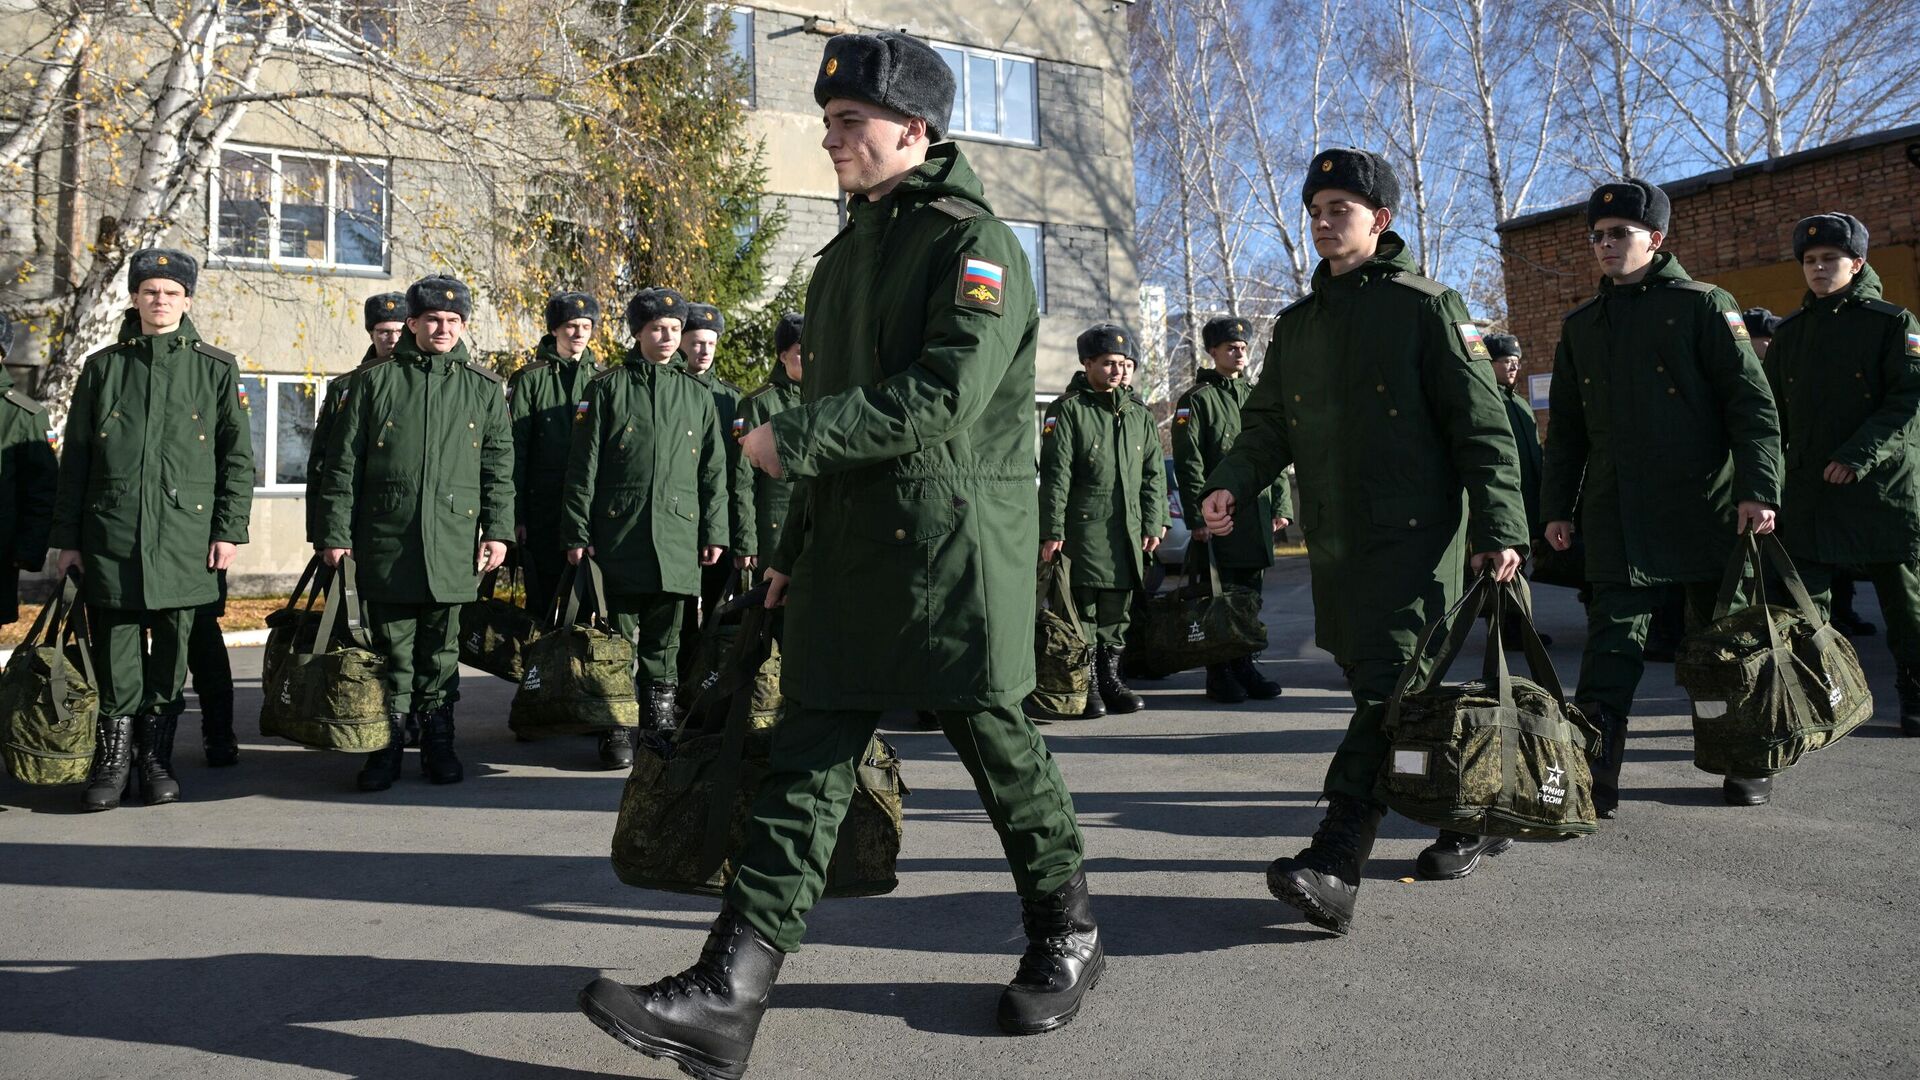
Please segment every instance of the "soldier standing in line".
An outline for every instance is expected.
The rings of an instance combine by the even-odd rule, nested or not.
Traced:
[[[1325,929],[1344,934],[1351,924],[1360,878],[1385,810],[1372,796],[1390,749],[1383,727],[1388,700],[1426,625],[1461,595],[1463,561],[1506,582],[1518,573],[1527,536],[1516,451],[1485,346],[1458,293],[1419,274],[1403,240],[1389,229],[1400,187],[1386,159],[1368,151],[1336,148],[1315,156],[1302,189],[1320,261],[1309,294],[1280,312],[1259,383],[1246,406],[1240,436],[1205,481],[1204,521],[1217,534],[1237,532],[1236,509],[1268,489],[1289,463],[1296,466],[1312,577],[1317,644],[1333,654],[1348,678],[1357,709],[1325,779],[1329,809],[1306,851],[1274,862],[1267,871],[1269,891]],[[1512,842],[1444,830],[1418,858],[1417,874],[1431,880],[1466,877],[1485,855],[1504,852]]]
[[[787,610],[781,686],[787,701],[724,904],[698,962],[688,971],[636,989],[603,977],[581,991],[582,1011],[625,1045],[704,1075],[741,1075],[784,956],[798,948],[855,786],[856,768],[886,709],[933,709],[1000,837],[1020,895],[1029,948],[999,1004],[999,1026],[1011,1033],[1042,1033],[1072,1021],[1105,962],[1081,867],[1083,847],[1069,793],[1021,702],[1034,686],[1032,555],[1038,545],[1032,412],[1037,306],[1030,270],[1016,237],[990,213],[979,181],[960,150],[941,141],[954,99],[953,73],[926,42],[892,32],[838,35],[827,42],[814,93],[824,112],[826,149],[849,201],[849,224],[824,251],[809,288],[803,402],[746,434],[740,449],[759,470],[797,480],[784,537],[767,565],[768,606]]]
[[[1604,818],[1616,814],[1628,716],[1641,678],[1650,619],[1672,585],[1683,588],[1689,626],[1709,620],[1726,565],[1742,532],[1771,533],[1781,496],[1781,455],[1777,410],[1739,309],[1727,292],[1691,278],[1672,254],[1662,250],[1670,215],[1668,196],[1655,185],[1630,178],[1598,187],[1588,200],[1589,241],[1603,276],[1596,296],[1567,313],[1555,358],[1542,486],[1547,541],[1562,552],[1571,546],[1577,509],[1593,595],[1588,608],[1588,635],[1575,698],[1606,733],[1602,755],[1595,763],[1595,802]],[[1727,777],[1723,791],[1729,805],[1752,805],[1768,801],[1769,779]]]
[[[360,791],[389,789],[403,769],[405,716],[416,713],[421,733],[421,772],[434,784],[460,783],[465,773],[455,753],[454,705],[458,699],[458,616],[460,607],[477,599],[479,576],[502,565],[513,529],[512,438],[499,375],[472,361],[464,337],[472,310],[471,292],[463,282],[437,274],[417,281],[406,292],[407,332],[389,358],[362,368],[332,396],[334,417],[321,484],[321,541],[326,565],[338,566],[342,557],[353,555],[375,649],[385,656],[391,745],[369,754],[356,780]]]
[[[562,541],[573,564],[591,554],[603,570],[611,619],[620,633],[635,644],[636,688],[654,730],[674,729],[681,613],[686,600],[699,594],[702,567],[719,563],[727,530],[726,452],[711,392],[672,364],[689,306],[675,289],[651,288],[638,292],[626,308],[626,322],[637,343],[624,362],[592,380],[577,407],[562,512]],[[629,740],[624,728],[602,738]]]
[[[1882,296],[1881,278],[1868,262],[1868,229],[1855,217],[1841,212],[1804,218],[1793,227],[1792,246],[1809,288],[1800,309],[1781,320],[1766,364],[1779,409],[1787,469],[1780,533],[1814,601],[1825,608],[1831,579],[1839,566],[1858,566],[1873,583],[1887,621],[1887,644],[1896,661],[1900,722],[1905,736],[1920,736],[1920,424],[1920,318]]]
[[[1249,588],[1260,594],[1265,570],[1273,564],[1273,535],[1287,527],[1293,515],[1289,482],[1282,473],[1269,489],[1241,504],[1232,537],[1209,529],[1197,519],[1205,480],[1232,446],[1242,427],[1242,409],[1253,392],[1253,383],[1245,375],[1250,356],[1251,323],[1240,317],[1218,317],[1203,326],[1203,342],[1213,366],[1196,372],[1195,385],[1176,402],[1171,437],[1176,482],[1191,532],[1189,563],[1204,574],[1210,559],[1217,562],[1223,585]],[[1277,697],[1282,688],[1260,672],[1252,655],[1207,667],[1205,696],[1228,705]]]
[[[788,311],[775,327],[775,362],[767,382],[741,399],[739,413],[731,424],[728,438],[734,445],[732,487],[738,493],[750,493],[751,498],[740,504],[745,509],[745,533],[753,541],[747,551],[747,566],[760,566],[777,547],[790,502],[792,482],[790,477],[776,478],[753,468],[750,462],[738,452],[738,442],[745,434],[799,403],[801,382],[804,370],[800,345],[804,324],[803,315]]]
[[[1520,480],[1530,544],[1537,545],[1544,529],[1539,500],[1541,469],[1544,456],[1533,407],[1520,387],[1522,349],[1517,337],[1507,334],[1487,335],[1484,343],[1492,359],[1492,369],[1495,381],[1502,391],[1502,399],[1518,453]],[[1509,613],[1502,636],[1509,647],[1518,648],[1520,643],[1520,613],[1516,611]],[[1543,633],[1539,635],[1543,645],[1551,645],[1551,637]]]
[[[1145,586],[1145,561],[1158,548],[1167,519],[1163,458],[1155,420],[1120,380],[1138,340],[1122,326],[1100,323],[1080,334],[1076,345],[1084,369],[1046,411],[1042,427],[1039,561],[1050,564],[1064,551],[1072,566],[1071,595],[1085,625],[1093,628],[1095,645],[1086,711],[1075,717],[1035,711],[1040,720],[1071,720],[1138,712],[1145,704],[1122,680],[1121,661],[1134,595]]]
[[[521,565],[526,573],[528,610],[543,620],[553,614],[560,583],[567,565],[561,522],[566,471],[572,443],[573,418],[590,380],[603,370],[589,343],[601,320],[601,306],[587,293],[566,290],[550,297],[545,306],[546,333],[536,347],[534,361],[511,375],[507,391],[514,443],[515,518]],[[612,746],[604,762],[611,769],[631,766],[631,753]]]
[[[44,566],[58,480],[58,461],[51,444],[45,409],[39,402],[15,389],[11,373],[0,365],[0,467],[0,550],[10,554],[12,568],[8,576],[11,585],[0,600],[0,625],[18,620],[18,576],[20,571],[37,572]],[[0,361],[6,360],[13,351],[14,329],[12,322],[0,317]]]
[[[183,708],[188,641],[196,609],[218,599],[218,573],[229,569],[239,545],[247,542],[253,483],[250,429],[233,356],[202,341],[189,316],[199,267],[191,255],[167,248],[135,252],[127,276],[133,302],[120,327],[118,343],[88,357],[69,408],[50,540],[60,550],[59,570],[81,569],[100,687],[98,747],[82,803],[87,810],[116,809],[133,774],[137,774],[148,806],[176,802],[181,794],[170,764],[176,725]]]
[[[733,426],[744,391],[714,371],[718,342],[725,332],[725,316],[713,305],[690,302],[679,354],[673,364],[711,392],[726,451],[726,495],[728,548],[717,563],[702,569],[700,593],[696,599],[686,604],[682,619],[682,643],[696,641],[699,629],[712,617],[728,584],[752,565],[753,530],[750,492],[734,484],[740,457]],[[693,649],[682,649],[680,669],[683,676],[693,663]]]

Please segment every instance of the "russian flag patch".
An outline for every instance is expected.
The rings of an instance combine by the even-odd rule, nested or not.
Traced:
[[[997,314],[1001,313],[1004,297],[1005,267],[997,263],[970,255],[961,255],[956,302],[960,306]]]
[[[589,411],[589,403],[584,400],[578,402],[576,410],[575,421],[580,422],[585,420]]]
[[[747,430],[747,421],[743,418],[737,417],[732,420],[731,427],[732,436],[737,440],[743,438]]]
[[[1058,422],[1057,416],[1048,416],[1044,418],[1042,436],[1051,436],[1054,432]]]
[[[1920,333],[1907,333],[1905,336],[1906,348],[1906,354],[1910,357],[1920,357]]]
[[[1176,425],[1185,425],[1191,420],[1191,409],[1186,407],[1176,408],[1174,416],[1174,421]]]

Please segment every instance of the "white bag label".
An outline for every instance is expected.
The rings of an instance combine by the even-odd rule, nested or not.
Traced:
[[[1700,719],[1717,719],[1725,716],[1729,705],[1723,701],[1703,701],[1694,702],[1695,716]]]
[[[1424,750],[1403,750],[1397,749],[1393,751],[1392,772],[1397,775],[1424,776],[1428,775],[1428,752]]]

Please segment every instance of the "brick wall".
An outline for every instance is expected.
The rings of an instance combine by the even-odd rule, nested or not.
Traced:
[[[1047,147],[1094,155],[1107,154],[1104,137],[1103,73],[1096,68],[1041,60],[1036,70],[1041,144]]]
[[[1856,138],[1840,144],[1663,185],[1672,199],[1671,227],[1663,249],[1672,252],[1693,277],[1726,286],[1744,306],[1766,306],[1781,314],[1797,306],[1802,288],[1793,260],[1790,226],[1802,217],[1838,209],[1859,217],[1871,232],[1869,260],[1887,281],[1889,298],[1908,305],[1918,304],[1913,251],[1920,242],[1920,126]],[[1519,218],[1502,228],[1501,238],[1511,331],[1522,340],[1527,372],[1549,373],[1563,314],[1595,293],[1600,275],[1585,236],[1584,198],[1577,207]]]
[[[1046,283],[1046,314],[1051,317],[1086,323],[1130,317],[1130,313],[1117,309],[1109,287],[1108,256],[1108,231],[1097,228],[1060,225],[1049,225],[1043,231],[1043,253]]]

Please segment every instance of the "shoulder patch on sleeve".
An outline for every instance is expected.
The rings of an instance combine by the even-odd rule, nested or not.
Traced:
[[[1751,339],[1741,312],[1733,310],[1725,310],[1720,313],[1735,340],[1740,341],[1747,341]]]
[[[193,350],[213,359],[237,366],[237,358],[232,354],[201,341],[194,341]]]
[[[965,221],[982,215],[985,211],[976,204],[956,196],[947,196],[929,202],[927,205],[957,220]]]
[[[9,389],[4,395],[5,399],[31,414],[36,414],[44,412],[44,406],[37,401],[20,393],[16,390]]]
[[[1059,421],[1058,415],[1050,413],[1043,419],[1042,437],[1051,437],[1054,433]]]
[[[1563,317],[1563,322],[1570,319],[1576,315],[1597,303],[1600,299],[1600,295],[1596,295],[1586,300],[1567,312]]]
[[[1905,315],[1907,310],[1899,305],[1880,298],[1871,298],[1862,301],[1861,306],[1866,309],[1881,314],[1897,318]]]
[[[970,254],[962,253],[960,261],[955,302],[957,306],[988,312],[997,315],[1003,314],[1006,268],[1001,264]]]
[[[463,362],[464,367],[473,372],[482,376],[495,383],[503,382],[502,376],[490,369],[471,361]]]
[[[1447,286],[1437,281],[1420,275],[1404,272],[1393,276],[1390,280],[1428,296],[1437,297],[1449,291]]]
[[[1719,287],[1707,282],[1692,280],[1666,279],[1665,287],[1685,291],[1704,293],[1710,293],[1716,291]]]
[[[1904,351],[1906,356],[1914,358],[1920,358],[1920,333],[1908,331],[1904,335]]]
[[[1491,355],[1485,344],[1480,329],[1472,323],[1456,323],[1455,329],[1468,356],[1473,360],[1491,360]]]

